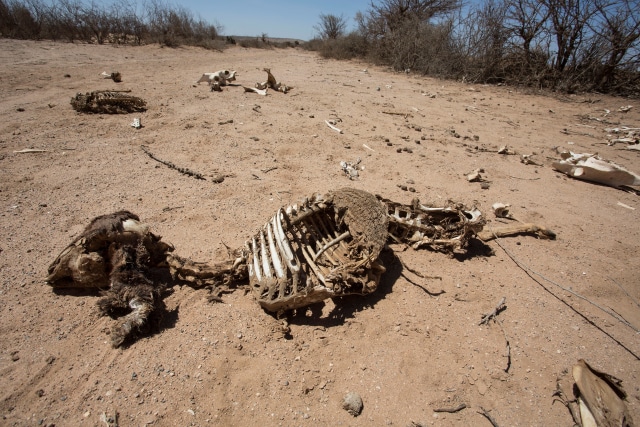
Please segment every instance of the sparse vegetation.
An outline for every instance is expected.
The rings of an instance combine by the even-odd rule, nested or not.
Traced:
[[[574,0],[489,0],[464,10],[457,0],[383,0],[372,3],[370,9],[355,16],[356,31],[330,39],[322,31],[319,38],[306,43],[305,47],[327,57],[342,59],[357,57],[379,64],[391,66],[395,70],[479,83],[505,83],[566,92],[595,91],[627,96],[640,96],[640,18],[637,12],[637,0],[588,0],[579,2]],[[320,24],[326,24],[326,16],[320,15]]]
[[[629,96],[640,96],[640,19],[637,0],[488,0],[464,9],[461,0],[380,0],[371,2],[369,9],[354,16],[356,30],[346,33],[346,17],[322,13],[315,28],[318,38],[302,44],[305,49],[317,51],[324,57],[340,59],[360,58],[401,71],[478,83],[505,83],[566,92],[593,91]],[[170,47],[191,45],[220,50],[235,43],[246,48],[285,48],[298,46],[298,42],[273,40],[265,32],[255,37],[221,37],[222,26],[201,20],[186,9],[156,0],[140,3],[130,0],[113,0],[110,4],[84,0],[0,0],[0,37],[23,39],[46,39],[103,44],[135,44],[156,43]]]
[[[158,0],[152,0],[141,7],[137,2],[129,0],[117,0],[109,4],[75,0],[0,0],[0,36],[8,38],[65,40],[71,42],[132,44],[157,43],[170,47],[186,44],[199,46],[210,49],[220,49],[224,47],[225,42],[219,35],[221,27],[204,21],[182,7],[169,5]]]

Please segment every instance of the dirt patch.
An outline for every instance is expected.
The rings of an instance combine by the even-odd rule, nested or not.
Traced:
[[[557,148],[593,153],[639,173],[640,154],[607,144],[605,127],[640,127],[639,106],[620,112],[630,101],[598,95],[549,97],[527,94],[513,88],[453,83],[402,74],[356,62],[334,62],[299,49],[255,50],[236,47],[221,53],[192,48],[124,47],[0,40],[0,201],[0,339],[1,425],[100,425],[117,412],[121,425],[430,425],[485,425],[487,414],[500,425],[570,425],[568,409],[553,400],[557,377],[582,358],[595,368],[622,379],[632,417],[640,420],[640,346],[635,329],[640,328],[638,247],[640,200],[635,194],[570,178],[551,169]],[[224,303],[209,303],[204,290],[176,286],[165,299],[166,311],[159,331],[122,349],[111,349],[107,333],[115,321],[98,315],[98,294],[87,291],[54,291],[44,283],[48,266],[95,216],[126,209],[136,214],[184,257],[207,262],[225,260],[228,247],[238,248],[282,206],[299,202],[303,197],[350,185],[407,205],[414,198],[443,207],[449,200],[480,208],[494,228],[510,221],[493,217],[491,204],[505,202],[516,219],[548,227],[556,233],[556,241],[520,236],[483,243],[474,240],[469,254],[461,257],[395,246],[381,255],[387,269],[375,293],[364,297],[349,297],[312,306],[289,319],[291,338],[282,337],[279,320],[262,310],[250,293],[236,292],[223,296]],[[69,104],[77,93],[124,90],[145,101],[146,111],[129,114],[81,114]],[[264,67],[295,89],[285,93],[270,91],[266,97],[242,89],[264,80]],[[237,70],[237,81],[213,93],[198,77],[219,69]],[[343,399],[350,391],[362,397],[363,410],[356,418],[343,409]],[[507,305],[497,316],[499,324],[478,325],[484,314],[491,313],[504,296]],[[340,162],[358,165],[357,177],[345,173]],[[117,84],[100,74],[119,71],[123,80]],[[467,175],[482,168],[481,181],[468,182]],[[504,144],[517,155],[497,154]],[[536,161],[525,165],[519,158],[523,153]],[[141,128],[131,126],[133,118],[140,118]],[[462,406],[457,412],[433,411]]]

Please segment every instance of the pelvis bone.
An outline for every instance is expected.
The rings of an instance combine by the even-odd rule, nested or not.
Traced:
[[[562,160],[551,163],[553,168],[570,176],[579,179],[598,183],[618,188],[626,186],[640,186],[640,176],[612,162],[605,160],[594,154],[585,153],[581,154],[570,152],[564,152],[560,154]]]

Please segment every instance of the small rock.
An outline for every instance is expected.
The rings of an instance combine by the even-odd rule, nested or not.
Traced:
[[[355,417],[359,415],[362,411],[363,407],[363,403],[362,399],[358,393],[353,392],[349,392],[344,398],[343,403],[343,408],[353,416]]]

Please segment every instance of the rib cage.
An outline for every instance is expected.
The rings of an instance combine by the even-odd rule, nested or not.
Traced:
[[[144,111],[146,103],[143,99],[117,91],[94,91],[86,94],[77,93],[75,97],[71,99],[71,104],[76,111],[88,113],[101,113],[114,114]]]
[[[333,297],[351,294],[366,294],[375,291],[384,268],[377,260],[387,236],[387,218],[383,205],[371,194],[356,189],[342,189],[323,196],[315,196],[304,201],[300,206],[294,205],[278,211],[246,245],[249,256],[247,261],[251,288],[259,303],[268,311],[280,311],[301,307]]]

